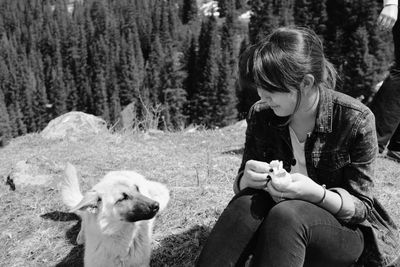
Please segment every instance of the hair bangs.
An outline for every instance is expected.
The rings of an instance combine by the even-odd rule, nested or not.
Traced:
[[[276,92],[290,92],[283,82],[284,80],[284,75],[282,71],[282,53],[277,52],[271,47],[271,43],[267,43],[266,45],[258,47],[254,52],[254,60],[253,64],[254,80],[257,86],[271,93]]]

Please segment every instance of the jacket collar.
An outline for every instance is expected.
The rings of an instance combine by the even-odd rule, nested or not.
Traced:
[[[332,90],[329,89],[319,88],[320,97],[317,109],[316,123],[315,126],[314,131],[324,133],[328,133],[332,132],[332,121],[333,107],[332,94]],[[268,110],[272,113],[271,125],[283,131],[286,127],[288,125],[284,123],[290,118],[288,117],[279,117],[274,114],[272,110]]]

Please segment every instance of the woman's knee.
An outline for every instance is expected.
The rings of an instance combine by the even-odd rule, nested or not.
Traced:
[[[237,194],[230,202],[226,210],[226,211],[230,211],[236,213],[243,213],[248,214],[256,219],[260,219],[264,218],[273,204],[273,201],[269,194],[263,190],[259,190],[247,188]]]
[[[304,230],[308,223],[308,218],[310,215],[310,210],[308,207],[313,204],[304,201],[298,200],[287,200],[279,203],[274,206],[269,212],[267,218],[265,222],[267,229],[267,231],[278,232],[281,230],[283,231],[296,230]]]

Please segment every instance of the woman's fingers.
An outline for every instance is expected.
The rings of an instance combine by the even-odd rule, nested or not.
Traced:
[[[276,189],[275,188],[272,184],[273,183],[268,183],[267,185],[268,191],[271,195],[272,196],[278,197],[281,196],[281,192]]]
[[[266,173],[269,171],[270,167],[268,163],[259,161],[251,160],[250,160],[246,162],[246,168],[254,172],[262,173]]]
[[[269,180],[266,173],[261,173],[255,172],[251,170],[248,170],[247,173],[248,178],[248,182],[251,187],[258,188],[265,188],[268,180]]]

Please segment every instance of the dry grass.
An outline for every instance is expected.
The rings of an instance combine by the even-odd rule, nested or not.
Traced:
[[[67,162],[74,164],[80,173],[83,191],[87,189],[101,178],[107,171],[121,169],[133,169],[151,179],[166,183],[171,191],[171,200],[165,212],[159,215],[156,221],[153,248],[152,266],[192,266],[211,228],[233,194],[232,183],[241,159],[240,151],[244,140],[244,127],[232,126],[220,130],[155,134],[105,134],[79,141],[50,141],[42,139],[37,133],[18,138],[6,147],[0,150],[0,176],[5,176],[18,161],[32,159],[43,163],[43,173],[52,175],[53,181],[45,186],[17,186],[16,191],[12,191],[2,182],[0,186],[0,213],[0,266],[82,266],[82,247],[75,244],[75,240],[79,227],[79,222],[77,217],[65,212],[66,208],[61,204],[58,182],[62,175],[62,166]],[[382,202],[394,217],[396,223],[400,224],[400,213],[396,206],[399,201],[400,175],[399,164],[386,159],[378,158],[378,173],[376,185]]]

